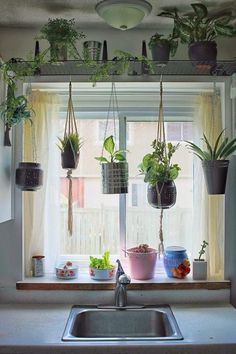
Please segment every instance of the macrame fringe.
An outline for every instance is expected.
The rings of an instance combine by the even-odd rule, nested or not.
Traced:
[[[158,247],[159,259],[160,257],[160,256],[164,254],[164,244],[162,224],[163,224],[163,214],[164,210],[162,208],[161,211],[160,216],[160,220],[159,237],[160,243],[159,243]]]
[[[69,181],[68,201],[68,231],[70,236],[72,236],[73,232],[73,214],[72,197],[72,170],[68,170],[67,173],[67,178]]]

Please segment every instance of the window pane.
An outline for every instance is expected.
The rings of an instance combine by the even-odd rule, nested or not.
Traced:
[[[67,226],[68,185],[68,181],[66,177],[66,171],[61,169],[61,188],[60,192],[61,198],[61,223],[60,254],[101,254],[108,248],[113,255],[119,253],[119,216],[118,218],[119,195],[106,195],[101,193],[101,167],[99,163],[94,157],[101,156],[103,139],[98,142],[97,135],[97,131],[98,123],[104,122],[103,121],[78,119],[77,123],[79,132],[84,141],[81,151],[79,164],[77,169],[73,171],[73,191],[72,195],[73,201],[73,236],[68,235]],[[62,119],[60,123],[61,127],[62,135],[65,121]],[[104,131],[102,131],[102,136],[104,136]],[[99,128],[103,125],[99,124]]]
[[[156,123],[152,122],[130,122],[128,124],[130,133],[133,138],[133,144],[128,144],[127,148],[129,152],[127,156],[129,164],[130,185],[128,197],[127,214],[127,246],[131,247],[141,243],[148,243],[150,246],[157,247],[159,240],[158,231],[159,233],[159,220],[160,210],[154,208],[149,205],[147,201],[147,185],[143,180],[143,176],[138,174],[138,166],[141,162],[144,155],[152,151],[151,142],[155,139],[156,127]],[[176,205],[171,208],[164,211],[163,225],[165,246],[174,245],[179,245],[191,249],[192,219],[192,194],[193,190],[192,185],[193,180],[192,171],[192,156],[185,146],[185,143],[180,143],[179,148],[173,156],[172,162],[180,165],[181,169],[179,177],[175,180],[177,191],[177,198]],[[174,141],[179,140],[181,129],[181,123],[168,123],[168,131],[172,133],[167,136],[172,136]]]

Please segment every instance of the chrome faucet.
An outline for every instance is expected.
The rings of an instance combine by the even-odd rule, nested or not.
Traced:
[[[115,306],[120,307],[125,307],[127,304],[127,294],[126,285],[130,283],[131,281],[130,277],[126,275],[121,264],[120,260],[119,259],[116,261],[118,264],[118,266],[116,274],[116,280],[115,299]]]

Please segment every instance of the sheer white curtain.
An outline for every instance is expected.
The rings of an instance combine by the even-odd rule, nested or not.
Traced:
[[[60,218],[59,209],[60,205],[59,200],[59,184],[60,154],[57,145],[57,136],[59,136],[59,119],[58,115],[59,109],[59,101],[56,94],[47,92],[33,91],[31,97],[31,104],[35,114],[33,120],[34,134],[32,134],[32,129],[30,124],[26,124],[24,130],[24,161],[33,161],[33,145],[35,144],[37,151],[37,162],[40,162],[44,173],[44,180],[43,187],[36,192],[24,192],[24,234],[25,272],[26,276],[31,276],[31,257],[34,255],[45,255],[45,261],[46,269],[54,265],[56,260],[59,234],[59,222]],[[55,250],[50,252],[50,247]],[[49,257],[49,252],[54,255]]]
[[[218,279],[223,278],[224,268],[224,195],[208,195],[207,192],[202,169],[201,162],[197,157],[194,157],[194,218],[193,251],[192,249],[193,258],[197,258],[202,240],[206,240],[209,244],[207,255],[208,264],[209,266],[208,273],[211,278]],[[221,100],[219,95],[211,94],[203,94],[198,97],[197,108],[194,124],[194,140],[198,145],[202,145],[202,139],[203,133],[207,136],[211,143],[215,141],[222,129],[222,123]]]

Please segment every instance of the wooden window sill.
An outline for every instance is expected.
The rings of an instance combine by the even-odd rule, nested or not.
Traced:
[[[94,281],[86,275],[80,275],[79,278],[72,280],[62,280],[58,279],[53,275],[50,276],[27,278],[16,283],[16,289],[21,290],[114,290],[115,286],[114,280],[108,281]],[[189,277],[182,279],[168,278],[163,275],[159,275],[152,279],[144,281],[133,280],[127,287],[128,290],[191,290],[195,289],[216,290],[229,289],[231,285],[230,280],[216,280],[196,281]]]

